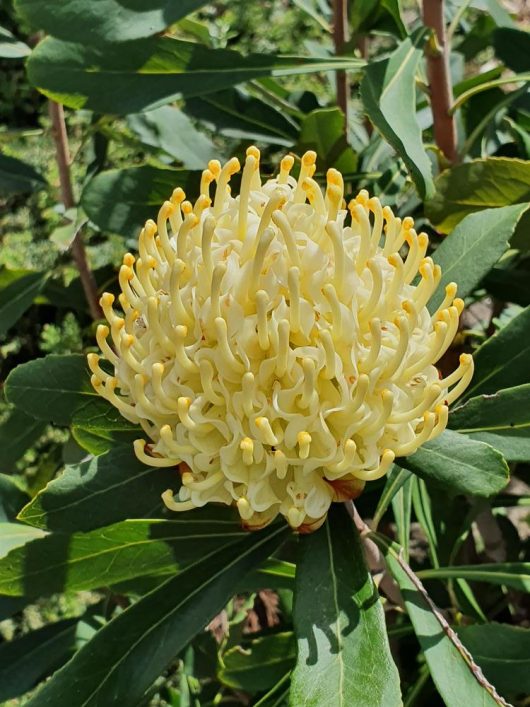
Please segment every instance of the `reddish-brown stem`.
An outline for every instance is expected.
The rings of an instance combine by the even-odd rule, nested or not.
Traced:
[[[49,101],[49,113],[52,124],[52,132],[55,145],[60,184],[61,198],[66,210],[74,208],[76,203],[73,191],[70,169],[70,158],[69,145],[63,106],[53,101]],[[75,236],[71,246],[72,256],[77,267],[90,312],[94,320],[101,318],[102,314],[99,306],[96,283],[92,272],[89,266],[81,234],[79,231]]]
[[[434,31],[434,35],[428,43],[426,51],[427,61],[427,70],[434,124],[434,136],[436,144],[450,163],[454,163],[458,160],[456,130],[454,118],[450,113],[453,97],[449,67],[448,46],[446,42],[446,32],[444,16],[444,0],[423,0],[423,23]]]
[[[341,55],[348,40],[348,0],[334,0],[333,9],[333,37],[335,52],[336,55]],[[336,93],[337,103],[344,114],[345,118],[345,130],[348,124],[349,80],[346,71],[336,71]]]

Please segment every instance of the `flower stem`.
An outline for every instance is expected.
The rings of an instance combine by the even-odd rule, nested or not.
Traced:
[[[57,163],[58,167],[61,193],[61,199],[66,210],[76,207],[73,190],[70,169],[70,153],[64,113],[62,105],[50,100],[49,105],[49,113],[52,123],[52,132],[55,145]],[[102,317],[98,300],[97,287],[93,274],[89,266],[81,233],[77,232],[71,247],[73,258],[79,273],[82,285],[92,318],[96,320]]]
[[[446,37],[443,0],[423,0],[423,21],[425,25],[433,30],[433,35],[427,45],[426,53],[427,59],[427,69],[434,125],[434,136],[436,144],[451,164],[458,161],[456,130],[454,118],[451,112],[453,97],[451,81],[449,70],[449,52]]]
[[[335,52],[336,55],[341,55],[348,40],[348,0],[334,0],[333,5],[333,37]],[[347,129],[348,121],[349,80],[346,71],[336,71],[336,97],[338,106],[342,111],[345,117],[345,130]]]

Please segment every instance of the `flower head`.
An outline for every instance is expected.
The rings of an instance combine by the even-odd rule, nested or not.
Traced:
[[[345,207],[342,174],[330,168],[324,192],[314,180],[316,154],[308,151],[302,158],[297,180],[290,175],[295,159],[284,156],[277,177],[261,182],[258,149],[250,147],[242,171],[239,197],[230,193],[229,178],[241,168],[235,157],[223,166],[212,160],[201,179],[201,193],[193,206],[178,188],[160,209],[157,222],[148,221],[139,236],[139,258],[125,254],[119,277],[121,314],[114,311],[114,296],[105,293],[100,301],[110,326],[98,326],[97,339],[103,355],[115,369],[112,376],[100,367],[98,355],[89,355],[93,386],[129,420],[142,426],[149,441],[137,440],[134,447],[140,460],[154,466],[178,466],[182,483],[176,499],[170,490],[163,497],[172,510],[187,510],[212,502],[235,504],[247,527],[261,527],[281,513],[294,529],[312,530],[323,522],[331,502],[358,496],[366,482],[383,477],[396,457],[412,454],[420,445],[440,434],[447,425],[448,405],[464,391],[473,373],[472,357],[463,354],[458,369],[441,380],[435,365],[454,339],[463,305],[453,283],[447,286],[445,299],[433,316],[425,306],[440,282],[441,270],[427,255],[428,236],[414,231],[412,218],[400,219],[363,190]],[[215,196],[210,199],[210,183],[216,182]]]

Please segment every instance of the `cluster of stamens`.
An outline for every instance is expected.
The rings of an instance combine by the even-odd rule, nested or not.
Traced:
[[[114,310],[114,295],[104,293],[100,303],[110,326],[99,325],[96,339],[114,374],[105,371],[96,353],[88,356],[93,386],[129,420],[142,426],[149,441],[137,440],[134,447],[139,460],[153,466],[178,466],[182,482],[177,497],[170,490],[162,496],[171,510],[187,510],[212,502],[235,504],[246,527],[263,527],[280,512],[294,529],[309,530],[320,526],[332,502],[357,497],[366,482],[384,476],[396,457],[409,455],[446,428],[449,406],[464,390],[472,377],[472,356],[462,355],[459,368],[441,380],[435,365],[454,339],[463,305],[452,282],[441,305],[432,317],[425,305],[440,283],[441,271],[426,254],[429,237],[415,232],[412,218],[400,219],[363,189],[346,207],[342,174],[330,168],[324,193],[314,178],[316,154],[308,151],[301,159],[298,179],[290,175],[295,158],[284,156],[277,177],[261,183],[258,149],[248,148],[238,197],[232,196],[228,181],[241,167],[234,157],[223,166],[212,160],[202,175],[200,195],[193,206],[178,187],[160,209],[157,222],[148,221],[139,236],[139,258],[125,254],[119,276],[121,313]],[[215,197],[209,195],[215,181]]]

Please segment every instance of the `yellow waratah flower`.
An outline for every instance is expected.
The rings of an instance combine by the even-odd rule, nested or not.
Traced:
[[[284,156],[278,176],[261,183],[258,148],[248,148],[238,196],[232,195],[228,181],[241,167],[234,157],[223,166],[212,160],[202,175],[201,194],[193,206],[178,187],[162,206],[156,223],[148,221],[139,236],[139,258],[126,254],[119,274],[121,315],[115,312],[113,295],[105,293],[100,301],[110,327],[99,325],[96,338],[105,358],[114,368],[114,376],[101,369],[98,355],[89,355],[93,387],[130,421],[141,425],[150,441],[136,440],[135,450],[139,460],[155,467],[179,465],[182,483],[176,499],[170,490],[162,496],[170,510],[187,510],[213,502],[235,504],[247,528],[262,527],[281,513],[292,527],[306,532],[321,525],[332,502],[358,496],[366,482],[383,477],[396,457],[412,454],[420,445],[440,434],[447,425],[448,407],[466,388],[473,373],[472,356],[461,355],[459,368],[441,380],[435,365],[454,339],[464,302],[455,298],[456,284],[448,284],[444,301],[432,317],[425,306],[440,282],[441,270],[426,254],[429,237],[415,232],[412,218],[400,219],[363,189],[346,207],[342,175],[330,168],[324,193],[314,179],[316,155],[309,151],[302,156],[298,179],[290,175],[295,158]],[[208,190],[215,180],[213,203]]]

